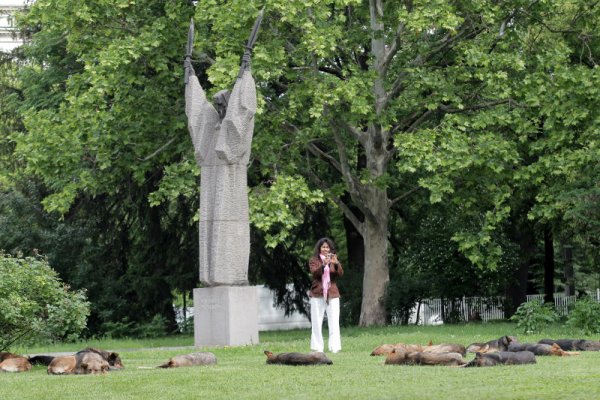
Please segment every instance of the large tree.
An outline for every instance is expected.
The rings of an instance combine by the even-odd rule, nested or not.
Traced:
[[[501,257],[501,249],[493,240],[493,231],[508,214],[513,170],[519,164],[518,136],[534,128],[530,115],[524,115],[522,80],[529,75],[528,64],[535,55],[525,45],[530,31],[543,26],[546,12],[556,11],[553,5],[534,1],[483,2],[475,1],[398,2],[342,0],[305,4],[275,1],[261,2],[227,2],[230,13],[222,13],[222,4],[198,2],[196,18],[199,22],[199,59],[208,65],[209,80],[219,88],[234,77],[246,28],[237,21],[249,20],[266,3],[267,14],[252,62],[263,102],[255,137],[260,161],[277,173],[301,173],[313,180],[342,211],[364,240],[364,275],[360,325],[385,324],[384,297],[389,278],[388,227],[391,209],[420,187],[428,189],[433,203],[454,192],[456,201],[463,203],[464,216],[478,222],[475,228],[453,236],[472,263],[494,267]]]

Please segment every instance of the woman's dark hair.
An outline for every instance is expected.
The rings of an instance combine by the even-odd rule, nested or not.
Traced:
[[[325,242],[329,245],[331,253],[336,253],[336,248],[334,243],[332,239],[325,237],[320,239],[319,239],[316,244],[314,249],[313,254],[314,257],[318,257],[320,253],[320,249]]]

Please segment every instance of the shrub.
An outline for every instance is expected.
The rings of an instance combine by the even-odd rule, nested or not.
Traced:
[[[589,296],[577,300],[574,307],[569,314],[567,322],[567,325],[574,328],[581,329],[586,334],[600,334],[600,304]]]
[[[559,317],[550,303],[543,304],[541,301],[531,301],[520,304],[514,315],[509,319],[516,322],[517,322],[517,328],[521,329],[526,334],[536,333],[540,332],[549,324],[557,321]]]
[[[145,338],[160,337],[166,334],[165,328],[167,324],[166,319],[160,315],[155,315],[150,322],[142,323],[138,323],[130,321],[126,318],[124,318],[118,322],[107,322],[103,324],[103,329],[107,338]]]
[[[68,286],[61,282],[56,272],[48,265],[47,260],[41,257],[19,258],[0,253],[0,328],[0,351],[6,350],[16,344],[25,344],[34,342],[72,340],[76,339],[86,326],[86,322],[90,312],[84,291],[70,291]]]

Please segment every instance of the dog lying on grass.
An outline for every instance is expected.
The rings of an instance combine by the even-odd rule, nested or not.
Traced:
[[[82,355],[86,353],[91,353],[89,352],[95,353],[99,355],[108,362],[110,370],[120,370],[125,368],[120,357],[118,353],[114,352],[105,351],[100,349],[88,347],[76,353],[75,356]]]
[[[442,353],[460,353],[463,357],[466,353],[465,346],[458,344],[451,344],[447,343],[443,344],[422,346],[423,345],[398,343],[399,344],[384,344],[377,347],[371,352],[371,356],[377,356],[390,354],[393,350],[402,350],[408,352],[420,352],[441,354]]]
[[[550,344],[530,343],[511,343],[508,347],[507,351],[511,352],[526,351],[531,351],[534,355],[539,356],[563,356],[578,355],[580,352],[566,351],[561,349],[559,345],[555,343],[551,345]]]
[[[498,352],[486,353],[477,352],[475,358],[471,361],[462,367],[486,367],[500,365],[509,365],[532,364],[536,363],[534,352],[526,351],[513,352],[502,351]]]
[[[438,365],[451,366],[461,366],[466,364],[466,362],[461,354],[452,352],[442,353],[420,352],[410,352],[400,349],[395,349],[386,356],[385,365],[423,365],[434,366]]]
[[[589,340],[575,339],[560,339],[556,340],[550,339],[543,339],[537,342],[540,344],[557,344],[562,350],[569,351],[573,350],[576,351],[600,351],[600,341]]]
[[[306,354],[294,352],[286,353],[282,353],[275,355],[271,351],[265,350],[264,353],[267,357],[266,364],[273,364],[292,365],[296,366],[301,365],[332,365],[333,363],[323,352],[314,352]]]
[[[209,352],[200,352],[183,355],[179,355],[171,358],[165,363],[155,368],[171,368],[192,366],[205,365],[212,365],[217,363],[217,358],[213,353]]]
[[[508,346],[512,343],[518,343],[518,339],[514,336],[502,336],[500,338],[483,343],[473,343],[466,347],[466,351],[473,353],[488,353],[502,351],[508,351]]]
[[[81,352],[71,356],[62,356],[54,357],[47,369],[47,373],[51,375],[89,374],[104,374],[108,372],[110,367],[108,361],[99,354],[95,352]]]
[[[88,347],[71,356],[60,356],[56,357],[46,356],[40,356],[32,357],[33,360],[40,363],[49,362],[47,370],[48,374],[56,375],[71,374],[103,374],[111,370],[119,370],[124,368],[122,361],[118,353],[106,351],[100,349]]]
[[[124,368],[122,361],[118,353],[114,352],[111,352],[95,348],[88,347],[88,348],[83,349],[72,356],[80,356],[80,358],[86,353],[91,352],[95,353],[99,355],[108,362],[110,370],[120,370]],[[56,357],[47,355],[36,355],[38,356],[29,357],[29,362],[33,365],[45,365],[49,366]],[[60,362],[64,364],[65,360],[63,360]]]
[[[20,356],[12,353],[2,352],[0,355],[0,372],[25,372],[31,370],[32,366],[26,357]]]

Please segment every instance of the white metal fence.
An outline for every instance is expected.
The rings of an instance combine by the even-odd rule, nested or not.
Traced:
[[[456,299],[452,301],[439,299],[425,299],[413,307],[409,320],[409,324],[430,325],[436,325],[443,324],[444,320],[463,321],[480,320],[485,321],[503,319],[505,318],[503,306],[505,298],[501,297],[483,298],[485,297],[464,297],[461,299]],[[576,301],[576,296],[566,296],[560,293],[554,293],[554,299],[555,309],[559,315],[565,316],[569,313]],[[544,294],[526,295],[526,301],[543,301]],[[596,301],[600,302],[600,287],[592,296]],[[399,318],[392,318],[392,323],[399,323]]]

